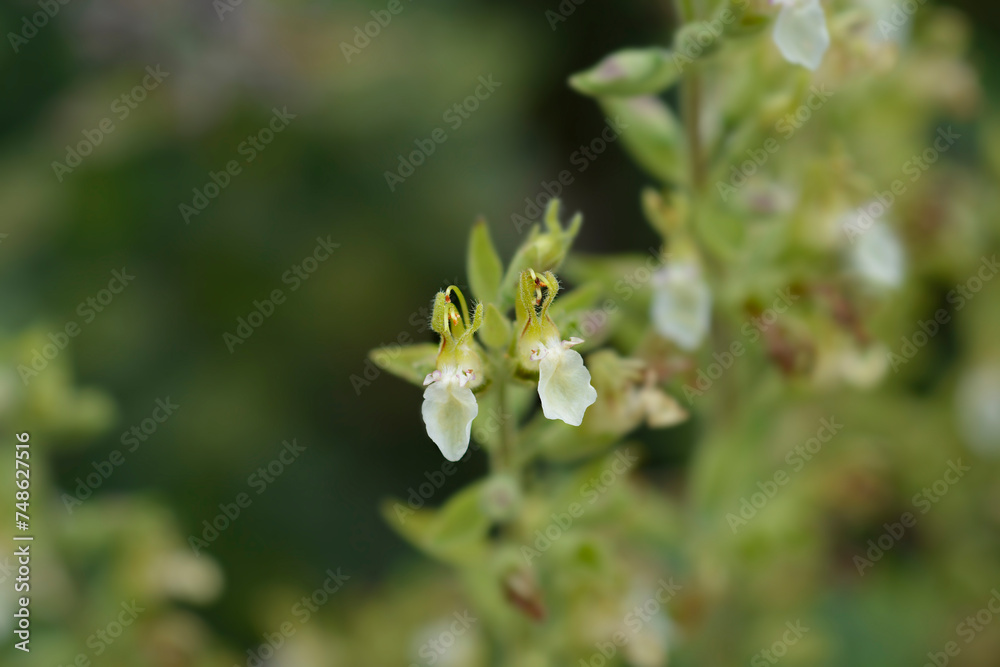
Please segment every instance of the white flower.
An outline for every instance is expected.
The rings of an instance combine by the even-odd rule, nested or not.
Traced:
[[[868,10],[872,16],[872,26],[870,31],[871,41],[875,43],[887,42],[891,41],[901,44],[907,42],[912,26],[912,14],[901,10],[900,5],[892,0],[862,0],[860,5]]]
[[[482,367],[476,345],[472,337],[483,321],[483,305],[477,304],[471,322],[468,317],[465,299],[458,287],[452,286],[437,294],[431,320],[432,329],[441,336],[441,346],[439,350],[436,370],[426,375],[422,415],[428,435],[448,461],[457,461],[467,452],[470,443],[472,422],[478,414],[478,405],[472,389],[483,384]],[[451,294],[456,295],[462,307],[461,313],[452,302]]]
[[[427,376],[424,382],[427,387],[424,392],[424,401],[422,407],[422,416],[429,436],[446,458],[451,461],[458,461],[466,452],[470,443],[472,422],[478,414],[478,404],[469,383],[475,379],[475,374],[470,370],[461,371],[453,369],[437,370]]]
[[[905,267],[905,256],[903,247],[890,226],[880,221],[875,221],[866,232],[857,237],[857,241],[851,248],[850,262],[852,267],[863,279],[877,287],[890,288],[898,287],[902,283]]]
[[[660,335],[672,341],[684,350],[691,351],[698,347],[709,331],[711,316],[711,291],[701,276],[700,268],[694,262],[680,262],[669,265],[661,270],[654,279],[654,291],[651,316],[654,326]]]
[[[559,419],[572,426],[579,426],[588,407],[594,404],[597,398],[597,391],[591,384],[591,375],[580,354],[570,348],[583,342],[580,338],[574,337],[568,340],[563,340],[548,311],[559,289],[559,282],[550,270],[540,276],[530,269],[521,273],[517,306],[517,320],[521,333],[518,342],[518,352],[522,369],[531,372],[537,367],[539,375],[538,392],[546,419]]]
[[[830,43],[830,38],[826,23],[826,18],[819,0],[771,0],[782,7],[775,23],[773,35],[774,42],[784,58],[791,63],[801,65],[811,70],[817,70]]]
[[[586,409],[597,400],[597,391],[591,384],[591,374],[584,364],[582,356],[571,347],[584,341],[574,337],[567,341],[560,341],[556,337],[532,352],[532,360],[539,360],[539,381],[538,390],[544,416],[548,419],[559,419],[572,426],[579,426],[582,422]]]
[[[1000,457],[1000,364],[995,363],[981,365],[973,370],[967,372],[961,377],[957,388],[955,405],[960,429],[971,449],[983,456],[992,457]]]

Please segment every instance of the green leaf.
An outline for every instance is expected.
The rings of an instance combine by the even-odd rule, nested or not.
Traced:
[[[591,69],[571,76],[569,80],[570,85],[579,92],[595,97],[614,96],[634,96],[656,94],[668,89],[679,79],[681,72],[670,51],[660,48],[622,50],[608,56]]]
[[[408,346],[392,345],[374,349],[369,354],[370,359],[381,369],[419,386],[423,384],[426,375],[435,369],[439,345],[431,343],[421,343]]]
[[[682,129],[671,109],[655,96],[628,98],[602,98],[601,103],[608,116],[615,119],[622,128],[621,137],[625,147],[639,165],[663,182],[680,182],[683,171],[683,148]]]
[[[482,341],[491,349],[501,349],[505,347],[509,344],[512,326],[510,322],[498,308],[493,303],[487,306],[483,324],[479,331],[479,335]]]
[[[491,521],[484,511],[481,496],[483,482],[478,482],[453,495],[441,508],[414,510],[403,501],[392,499],[382,502],[381,511],[386,522],[413,545],[434,558],[456,565],[469,565],[482,562],[489,550],[488,533]]]
[[[473,228],[468,249],[467,270],[471,288],[478,300],[485,303],[497,302],[499,288],[503,273],[502,263],[491,240],[487,224],[484,220],[479,220]]]

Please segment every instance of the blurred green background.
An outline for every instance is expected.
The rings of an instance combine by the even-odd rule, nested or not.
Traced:
[[[432,341],[425,322],[433,292],[451,283],[464,284],[465,236],[477,215],[489,219],[502,254],[509,256],[521,237],[512,220],[569,164],[574,151],[601,133],[604,121],[597,106],[568,89],[565,78],[619,47],[668,41],[673,14],[666,2],[584,2],[553,29],[545,13],[559,3],[517,1],[411,2],[348,60],[342,48],[385,2],[242,2],[223,11],[206,0],[73,0],[23,45],[0,47],[0,252],[0,343],[37,349],[72,319],[82,330],[34,382],[40,387],[65,372],[67,383],[103,393],[34,398],[13,410],[23,385],[13,364],[0,370],[0,432],[6,453],[11,432],[30,430],[53,487],[38,525],[73,521],[58,495],[70,491],[167,397],[180,406],[82,506],[126,497],[129,506],[170,508],[179,535],[185,540],[248,486],[247,477],[279,455],[284,440],[295,440],[307,450],[205,551],[220,564],[226,585],[217,599],[195,612],[225,643],[236,647],[259,642],[257,620],[248,611],[276,589],[313,590],[331,567],[351,573],[354,595],[365,596],[398,564],[420,558],[384,525],[376,506],[387,495],[405,496],[443,462],[423,431],[415,389],[368,366],[367,350],[405,336]],[[658,241],[641,217],[638,193],[647,180],[614,144],[561,192],[566,209],[585,213],[578,250],[601,253],[647,248]],[[474,92],[482,75],[502,84],[393,192],[383,175],[443,122],[442,114]],[[296,117],[189,223],[178,209],[231,160],[243,160],[240,143],[267,126],[276,107]],[[956,2],[976,27],[973,57],[992,97],[1000,13],[994,2]],[[682,465],[698,423],[663,434],[644,433],[653,473]],[[231,353],[223,337],[278,287],[288,299]],[[116,127],[61,181],[51,166],[108,116]],[[295,292],[282,276],[314,251],[319,236],[340,245]],[[136,278],[86,324],[77,306],[100,292],[122,266]],[[170,74],[121,119],[111,105],[143,80],[150,65]],[[0,8],[0,33],[21,31],[23,17],[38,10],[36,3],[7,0]],[[486,471],[480,456],[449,477],[436,502]],[[88,520],[103,525],[113,503]],[[6,645],[0,651],[4,664],[18,664]]]

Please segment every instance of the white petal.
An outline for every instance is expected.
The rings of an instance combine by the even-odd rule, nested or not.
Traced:
[[[819,0],[804,0],[782,6],[774,26],[773,40],[784,58],[791,63],[802,65],[812,70],[818,68],[830,43],[830,38],[827,28],[825,15],[821,6]]]
[[[904,250],[891,227],[881,222],[875,222],[866,232],[858,237],[852,249],[851,260],[854,268],[865,280],[879,287],[898,287],[902,282],[904,276],[905,260]]]
[[[557,347],[542,358],[539,368],[540,375],[538,389],[544,416],[549,419],[559,419],[573,426],[579,426],[582,422],[586,409],[596,401],[597,393],[591,383],[591,374],[584,365],[582,356],[574,350],[561,350]]]
[[[436,382],[425,389],[422,414],[429,437],[439,448],[444,457],[451,461],[458,461],[467,451],[470,441],[472,423],[478,413],[478,406],[472,390],[468,386],[462,387],[455,378],[440,382]]]
[[[695,350],[709,332],[711,316],[711,291],[697,271],[691,271],[681,266],[665,269],[665,275],[655,284],[651,315],[654,326],[660,335],[674,342],[684,350]]]

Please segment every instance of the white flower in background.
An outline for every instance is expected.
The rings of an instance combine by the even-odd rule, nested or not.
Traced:
[[[650,428],[657,429],[673,426],[685,421],[689,415],[680,404],[660,387],[660,377],[644,360],[619,356],[615,351],[604,349],[588,355],[588,363],[599,398],[593,407],[589,427],[591,431],[609,434],[623,434],[633,430],[645,421]]]
[[[873,24],[870,33],[872,41],[876,43],[892,41],[901,44],[905,43],[908,39],[912,23],[911,18],[916,9],[909,11],[905,9],[903,4],[893,0],[861,0],[860,5],[871,13]]]
[[[965,374],[959,382],[956,393],[956,411],[960,428],[970,448],[982,455],[992,457],[1000,456],[1000,365],[995,364],[978,368]]]
[[[695,261],[682,261],[669,264],[658,272],[654,278],[654,291],[651,316],[655,328],[660,335],[672,341],[686,351],[694,350],[700,345],[710,329],[712,299],[710,288],[701,275],[701,269]]]
[[[588,407],[594,404],[598,394],[591,384],[591,374],[584,364],[582,356],[571,348],[583,342],[581,338],[562,340],[558,329],[548,314],[548,310],[559,289],[557,278],[549,271],[540,277],[530,270],[522,273],[517,308],[518,324],[522,332],[518,343],[524,365],[532,369],[537,362],[539,377],[538,391],[544,416],[549,419],[559,419],[572,426],[579,426]]]
[[[901,284],[905,273],[905,252],[899,240],[890,226],[880,221],[875,221],[864,233],[859,235],[850,250],[850,263],[853,270],[867,282],[877,287],[886,288],[895,288]]]
[[[482,323],[483,305],[477,306],[473,320],[469,322],[464,298],[456,287],[451,287],[437,295],[432,318],[432,327],[441,337],[441,347],[438,354],[436,370],[426,376],[422,415],[428,435],[448,461],[457,461],[465,454],[470,444],[472,423],[478,414],[478,405],[472,389],[482,383],[481,373],[477,371],[481,366],[472,336]],[[451,300],[451,293],[458,295],[463,311],[461,315]]]
[[[539,361],[539,381],[538,390],[544,416],[549,419],[559,419],[570,425],[579,426],[582,422],[586,409],[596,401],[597,393],[591,382],[591,374],[584,364],[582,356],[570,348],[584,341],[575,337],[562,342],[556,337],[538,348],[531,356]]]
[[[830,44],[830,38],[826,23],[825,14],[818,0],[772,0],[772,4],[780,5],[781,9],[775,22],[773,34],[774,42],[784,58],[791,63],[801,65],[811,70],[816,70],[821,63],[822,59]]]
[[[875,386],[884,376],[889,366],[888,356],[889,352],[885,345],[878,343],[874,343],[865,348],[859,348],[853,345],[847,346],[836,358],[837,371],[844,380],[855,387],[866,389]]]

